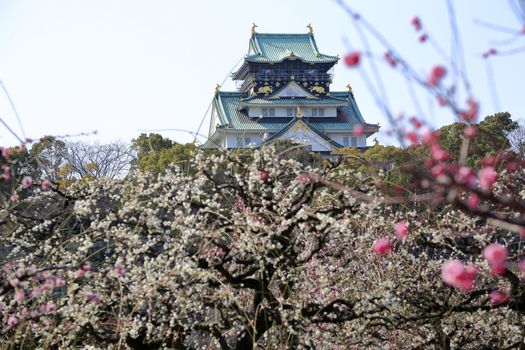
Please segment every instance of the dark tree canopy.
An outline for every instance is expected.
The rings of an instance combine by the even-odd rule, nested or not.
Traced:
[[[509,150],[511,146],[508,136],[511,132],[518,128],[518,123],[512,120],[510,113],[504,112],[488,116],[478,124],[473,125],[478,129],[478,134],[476,138],[471,141],[469,148],[469,155],[467,159],[467,164],[471,166],[479,166],[480,161],[487,156],[493,155],[501,151]],[[440,145],[445,150],[456,160],[464,138],[463,134],[466,124],[460,123],[454,123],[442,127],[438,129],[440,135]]]
[[[133,167],[144,172],[151,172],[155,174],[164,173],[168,166],[173,165],[177,165],[184,166],[195,152],[197,148],[195,144],[191,143],[183,144],[179,144],[158,134],[151,133],[147,135],[143,133],[137,138],[132,141],[132,147],[135,151],[137,155],[134,161]]]

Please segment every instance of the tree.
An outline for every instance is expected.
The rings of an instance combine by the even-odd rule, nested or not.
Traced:
[[[129,171],[133,155],[129,145],[119,141],[106,144],[95,143],[91,144],[80,142],[66,142],[67,151],[63,156],[63,166],[69,171],[69,175],[76,179],[101,178],[116,178],[125,176]]]
[[[476,167],[480,165],[481,160],[488,156],[497,154],[511,149],[511,143],[508,137],[509,134],[518,128],[518,123],[512,120],[510,114],[506,113],[497,113],[487,117],[478,124],[472,124],[477,131],[477,135],[469,144],[467,161],[467,165]],[[441,147],[449,153],[454,160],[458,160],[463,143],[466,124],[462,123],[454,123],[437,129],[440,135],[439,140]]]
[[[7,346],[18,347],[23,343],[29,347],[124,346],[135,349],[156,348],[196,349],[311,348],[383,347],[414,348],[511,348],[522,342],[525,306],[518,266],[498,265],[497,274],[491,275],[492,255],[488,255],[489,266],[479,252],[495,239],[509,244],[508,262],[524,253],[513,232],[497,229],[444,205],[442,209],[425,205],[415,194],[404,201],[386,197],[365,179],[353,186],[332,182],[335,174],[344,176],[352,170],[326,166],[309,166],[262,148],[250,154],[236,152],[207,156],[200,153],[189,161],[196,174],[176,167],[157,177],[138,173],[134,181],[98,179],[68,188],[63,192],[37,192],[20,204],[47,203],[47,212],[20,215],[10,208],[1,225],[1,245],[14,248],[0,271],[0,304],[3,309],[2,337]],[[523,188],[525,183],[512,180],[512,174],[500,182]],[[467,268],[455,258],[470,262]],[[471,269],[479,272],[474,281]]]
[[[52,136],[45,136],[32,146],[29,152],[31,157],[36,161],[35,169],[40,177],[48,179],[52,181],[56,181],[61,179],[61,169],[64,165],[68,150],[65,142]]]
[[[136,139],[132,140],[132,147],[138,155],[133,165],[143,172],[151,172],[157,174],[165,172],[169,165],[176,165],[186,167],[188,162],[194,154],[197,148],[194,143],[180,144],[156,134],[151,133],[148,135],[142,134]]]
[[[147,135],[142,132],[137,138],[132,140],[132,146],[133,150],[137,153],[137,158],[139,161],[148,155],[163,150],[171,148],[172,146],[176,144],[175,142],[159,134],[151,133]]]
[[[512,151],[516,153],[521,159],[525,158],[525,125],[522,119],[518,124],[518,126],[507,135]]]

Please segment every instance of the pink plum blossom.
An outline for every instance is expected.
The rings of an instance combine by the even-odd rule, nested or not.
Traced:
[[[89,261],[85,261],[81,266],[81,270],[86,271],[90,271],[91,267],[91,263]]]
[[[483,168],[478,172],[478,180],[481,188],[486,190],[490,190],[495,182],[497,178],[497,173],[492,166],[487,166]]]
[[[517,170],[519,166],[517,162],[508,162],[506,165],[507,170],[510,170],[508,171],[513,172]]]
[[[422,127],[422,123],[419,119],[415,117],[411,117],[409,120],[410,122],[414,127],[414,128],[418,129]]]
[[[488,156],[483,159],[482,162],[483,165],[488,167],[489,166],[493,167],[496,163],[496,157],[492,156]]]
[[[385,61],[393,68],[395,68],[397,65],[397,61],[394,57],[392,53],[390,51],[386,51],[388,52],[385,52],[384,57]]]
[[[483,251],[483,255],[488,262],[491,268],[492,273],[496,275],[500,275],[506,272],[506,259],[508,255],[507,248],[497,243],[494,243],[487,246]]]
[[[50,187],[50,181],[48,180],[43,180],[41,184],[42,191],[43,190],[48,190]]]
[[[477,134],[477,130],[476,127],[472,126],[468,125],[470,126],[465,127],[464,131],[464,135],[465,137],[470,139],[474,138]]]
[[[32,184],[32,179],[29,177],[24,177],[21,182],[22,186],[25,188],[27,188],[31,186]]]
[[[442,79],[446,76],[447,72],[446,68],[444,66],[438,65],[433,67],[428,78],[428,84],[433,87],[435,87],[439,85]]]
[[[422,134],[422,143],[428,145],[432,145],[436,143],[439,138],[439,133],[438,131],[428,130],[424,130]]]
[[[82,263],[79,270],[78,269],[76,273],[77,277],[84,277],[86,273],[90,271],[91,267],[91,265],[89,261],[86,261]]]
[[[354,126],[353,131],[352,131],[355,136],[359,137],[364,135],[364,128],[362,124],[358,124]]]
[[[411,131],[406,134],[407,139],[412,143],[410,144],[417,144],[418,142],[418,136],[415,132]]]
[[[18,290],[15,294],[14,300],[17,302],[21,302],[25,300],[25,292],[21,290],[19,292]]]
[[[10,149],[6,148],[2,148],[2,152],[1,152],[3,157],[5,158],[9,158],[11,156],[11,152]]]
[[[472,265],[465,266],[461,261],[457,260],[446,261],[442,266],[442,278],[445,283],[460,290],[467,292],[471,291],[474,287],[474,283],[476,275],[476,268]]]
[[[416,16],[412,18],[411,23],[416,31],[420,31],[422,28],[422,24],[420,19],[418,19],[420,18]]]
[[[41,306],[41,312],[44,313],[48,314],[52,313],[56,311],[56,305],[53,303],[49,303]]]
[[[345,65],[349,67],[354,68],[358,66],[360,62],[360,53],[356,51],[344,55],[343,60]]]
[[[494,305],[499,305],[508,303],[508,302],[510,298],[508,294],[504,292],[497,290],[490,292],[489,297],[490,303]]]
[[[448,159],[449,157],[449,153],[441,148],[438,144],[435,144],[431,146],[430,150],[432,157],[435,161],[444,161]]]
[[[10,315],[7,321],[7,325],[10,327],[14,327],[18,324],[18,320],[16,316],[12,315]]]
[[[485,60],[486,59],[489,57],[497,54],[497,50],[493,48],[491,48],[489,49],[482,54],[482,56]]]
[[[0,175],[0,178],[4,179],[5,181],[9,181],[11,179],[11,175],[9,171],[3,171],[5,172]]]
[[[123,263],[119,262],[118,261],[115,265],[115,268],[113,269],[113,273],[118,276],[124,276],[126,271],[125,270],[125,266]]]
[[[437,164],[431,168],[431,172],[432,176],[437,177],[446,174],[446,167],[442,164]]]
[[[76,275],[78,277],[84,277],[91,269],[91,263],[88,261],[84,261],[80,267],[81,268],[77,270]]]
[[[26,273],[27,271],[23,268],[19,268],[15,271],[15,275],[19,278],[23,277]]]
[[[9,280],[9,284],[13,287],[16,287],[19,283],[20,282],[18,278],[14,278]]]
[[[470,97],[467,101],[468,109],[460,112],[459,114],[462,120],[463,120],[467,122],[471,122],[476,120],[479,113],[479,103],[475,100],[471,98]]]
[[[402,220],[396,224],[396,228],[395,229],[397,237],[401,239],[405,238],[408,234],[408,224],[406,221]]]
[[[55,281],[55,286],[57,287],[61,287],[65,285],[65,281],[64,280],[60,278],[56,278]]]
[[[441,107],[442,107],[448,104],[449,103],[449,99],[447,97],[443,96],[438,96],[437,101],[438,105]]]
[[[32,298],[34,298],[40,295],[44,291],[43,288],[39,287],[34,287],[30,294],[31,299]]]
[[[84,294],[87,300],[96,304],[99,304],[101,301],[100,296],[98,293],[94,292],[86,292]]]
[[[306,184],[310,183],[311,180],[308,174],[304,172],[302,172],[298,175],[298,179],[301,183]]]
[[[455,181],[460,184],[473,185],[475,180],[474,172],[469,167],[465,166],[461,166],[457,171],[454,177]]]
[[[475,194],[471,194],[467,200],[467,206],[471,209],[475,209],[479,206],[480,202],[480,201],[479,197]]]
[[[392,248],[392,247],[390,239],[385,237],[374,241],[372,248],[375,253],[379,255],[386,255],[391,252]]]

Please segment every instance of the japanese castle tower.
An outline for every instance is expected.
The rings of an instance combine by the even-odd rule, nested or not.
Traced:
[[[339,58],[323,54],[319,51],[310,24],[306,34],[264,34],[256,32],[254,23],[251,35],[248,52],[241,67],[231,77],[238,82],[239,91],[231,92],[221,91],[217,85],[213,102],[208,141],[204,144],[204,148],[236,148],[255,147],[278,140],[285,139],[308,145],[312,151],[328,154],[341,147],[367,148],[366,139],[380,129],[378,125],[366,123],[358,108],[350,86],[347,91],[331,91],[332,71]],[[357,137],[352,131],[356,125],[363,126],[363,133]]]

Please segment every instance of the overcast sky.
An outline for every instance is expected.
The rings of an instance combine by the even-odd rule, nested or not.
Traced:
[[[0,78],[8,90],[18,110],[27,136],[37,138],[47,134],[59,135],[98,131],[96,138],[104,142],[119,139],[129,141],[143,130],[156,129],[180,129],[196,131],[212,98],[215,84],[222,82],[236,63],[246,54],[252,21],[258,24],[258,32],[276,32],[305,33],[307,23],[312,23],[320,52],[343,56],[348,49],[364,50],[359,38],[345,13],[332,0],[224,0],[192,1],[158,0],[0,0]],[[507,1],[499,0],[454,0],[469,73],[475,97],[481,101],[482,116],[499,110],[510,111],[515,119],[525,118],[523,89],[525,53],[492,58],[492,67],[495,73],[498,99],[493,98],[481,53],[495,45],[501,50],[525,46],[525,34],[508,44],[512,35],[487,28],[475,23],[476,19],[519,30],[524,26]],[[420,45],[410,21],[415,14],[420,16],[426,29],[441,45],[449,55],[451,47],[449,21],[444,0],[350,0],[349,4],[371,23],[422,73],[444,60],[428,44]],[[385,131],[388,125],[357,70],[348,69],[340,62],[336,67],[332,90],[345,90],[348,83],[352,84],[359,107],[367,122],[380,123]],[[408,95],[406,85],[396,72],[380,66],[393,113],[416,114],[416,109]],[[419,98],[424,110],[423,117],[436,127],[452,122],[451,116],[442,110],[428,107],[431,101],[421,93]],[[18,134],[22,133],[4,95],[0,90],[0,115]],[[164,131],[163,135],[180,142],[191,141],[191,135],[180,131]],[[0,145],[14,144],[14,139],[0,124]],[[233,90],[235,85],[229,80],[222,90]],[[206,119],[200,133],[206,134],[210,119]],[[384,50],[372,43],[375,53],[381,55]],[[384,143],[391,142],[382,134],[379,139]]]

